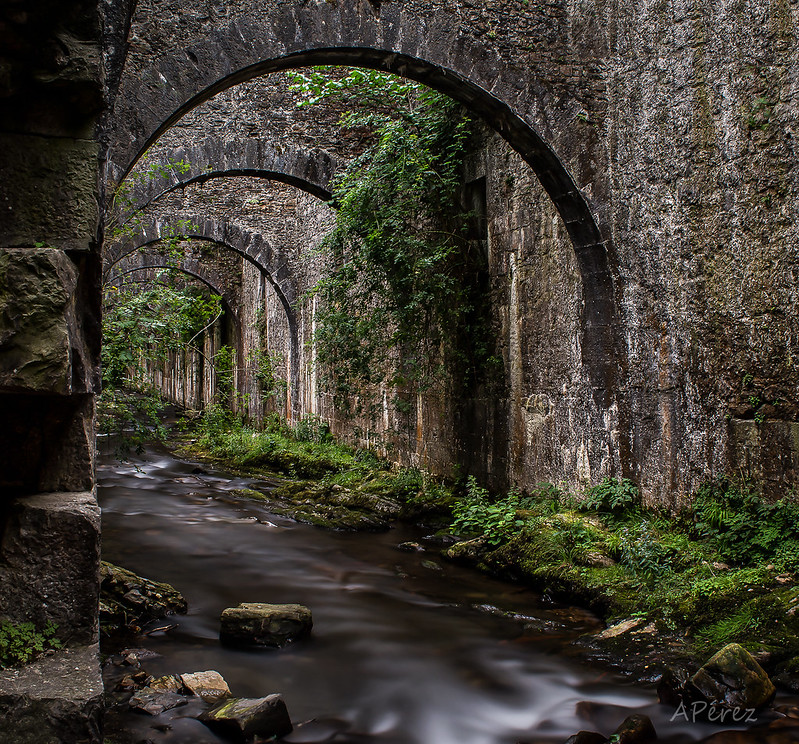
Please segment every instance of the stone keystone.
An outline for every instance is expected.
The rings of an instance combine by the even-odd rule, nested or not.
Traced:
[[[281,647],[292,641],[302,639],[310,634],[312,627],[312,617],[310,609],[298,604],[241,603],[238,607],[225,609],[221,616],[220,641],[224,644],[234,646],[260,646]]]

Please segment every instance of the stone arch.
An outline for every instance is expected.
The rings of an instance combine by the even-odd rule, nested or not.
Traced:
[[[195,258],[174,259],[156,251],[140,251],[127,255],[114,266],[114,273],[108,275],[103,282],[105,286],[124,276],[137,272],[162,269],[174,270],[198,280],[222,298],[226,310],[237,320],[237,311],[238,299],[233,291],[227,286],[224,278]]]
[[[530,164],[558,211],[572,240],[583,285],[581,352],[597,406],[607,411],[612,405],[622,358],[608,227],[603,232],[564,162],[576,169],[581,146],[580,138],[567,135],[583,108],[579,101],[559,98],[529,67],[498,62],[498,56],[487,53],[486,42],[469,33],[446,12],[428,12],[414,1],[381,5],[379,12],[367,3],[311,3],[279,6],[266,13],[243,15],[224,27],[217,27],[193,43],[162,57],[125,79],[125,97],[118,97],[112,123],[109,177],[119,182],[150,145],[188,111],[231,86],[271,72],[313,65],[345,65],[379,69],[414,79],[451,96],[484,119]],[[546,70],[552,56],[552,40],[570,30],[558,27],[560,18],[540,18],[542,30],[531,41],[535,50],[530,60]],[[584,186],[601,195],[609,189],[593,167],[581,169],[587,174]],[[563,160],[557,155],[539,132],[558,144]]]
[[[336,164],[332,156],[323,149],[308,150],[260,139],[239,139],[225,140],[210,137],[198,142],[163,153],[155,162],[170,176],[137,183],[130,194],[132,210],[139,212],[164,195],[180,188],[218,178],[233,176],[249,176],[278,181],[298,188],[324,201],[332,199],[330,187]],[[184,174],[169,164],[182,161],[190,166]]]
[[[293,419],[299,417],[300,391],[300,358],[299,323],[294,305],[299,298],[299,293],[291,275],[287,251],[274,248],[258,233],[233,223],[200,216],[180,216],[187,227],[182,233],[185,237],[208,241],[222,249],[238,254],[258,269],[274,289],[285,311],[289,332],[289,357],[290,361],[289,404]],[[128,257],[171,236],[163,231],[172,225],[161,220],[152,220],[141,225],[138,233],[128,239],[106,247],[104,253],[103,280],[107,279],[117,265]]]

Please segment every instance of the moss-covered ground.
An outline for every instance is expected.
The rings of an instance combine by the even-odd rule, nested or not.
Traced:
[[[325,425],[316,419],[305,419],[292,427],[278,419],[269,420],[264,428],[257,430],[244,425],[223,409],[214,406],[207,409],[202,418],[188,425],[178,441],[180,452],[193,457],[212,461],[237,472],[268,477],[275,474],[282,476],[272,491],[240,491],[241,496],[268,501],[270,511],[321,527],[350,530],[386,530],[397,519],[421,522],[438,528],[449,526],[454,500],[453,491],[441,481],[415,468],[400,468],[368,451],[355,449],[335,442]]]

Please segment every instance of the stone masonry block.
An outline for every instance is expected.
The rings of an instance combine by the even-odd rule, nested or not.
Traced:
[[[96,243],[99,209],[97,196],[99,160],[99,148],[96,142],[63,138],[47,138],[3,133],[0,137],[0,150],[4,153],[0,163],[0,247],[13,247],[42,243],[66,250],[88,250]]]
[[[54,248],[0,249],[0,388],[8,391],[65,394],[90,391],[92,375],[87,371],[91,366],[92,352],[87,349],[83,325],[76,317],[76,291],[79,281],[78,270],[67,254]]]
[[[3,744],[98,744],[102,741],[101,724],[103,705],[103,688],[99,665],[99,649],[96,645],[61,650],[54,655],[44,657],[20,669],[0,671],[0,728]]]
[[[40,494],[16,500],[4,509],[4,529],[0,543],[0,607],[4,616],[14,622],[30,621],[40,626],[49,621],[58,625],[58,636],[70,645],[92,643],[97,640],[97,611],[99,600],[100,510],[93,492]]]

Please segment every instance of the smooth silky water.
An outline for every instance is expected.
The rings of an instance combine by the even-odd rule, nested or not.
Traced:
[[[653,686],[629,683],[608,670],[581,659],[570,641],[600,625],[590,613],[545,601],[534,592],[443,561],[434,550],[406,554],[395,547],[405,540],[419,540],[426,533],[403,525],[381,534],[331,532],[270,514],[264,505],[235,497],[230,491],[242,487],[270,488],[270,482],[226,476],[220,472],[193,474],[196,465],[155,450],[124,464],[105,454],[98,463],[99,496],[103,514],[103,558],[153,579],[172,583],[188,599],[189,615],[174,618],[177,629],[141,639],[141,645],[162,655],[143,664],[155,676],[213,669],[223,674],[235,696],[258,697],[280,691],[295,724],[315,719],[316,723],[299,727],[285,742],[374,742],[378,744],[505,744],[513,742],[561,742],[582,728],[609,734],[631,712],[650,715],[662,741],[691,742],[719,729],[672,718],[674,710],[658,704]],[[313,637],[280,650],[232,650],[218,644],[219,616],[223,609],[243,602],[301,603],[313,610]],[[177,708],[156,718],[132,713],[123,723],[135,738],[158,742],[202,744],[221,742],[204,725],[188,717],[188,708]]]

